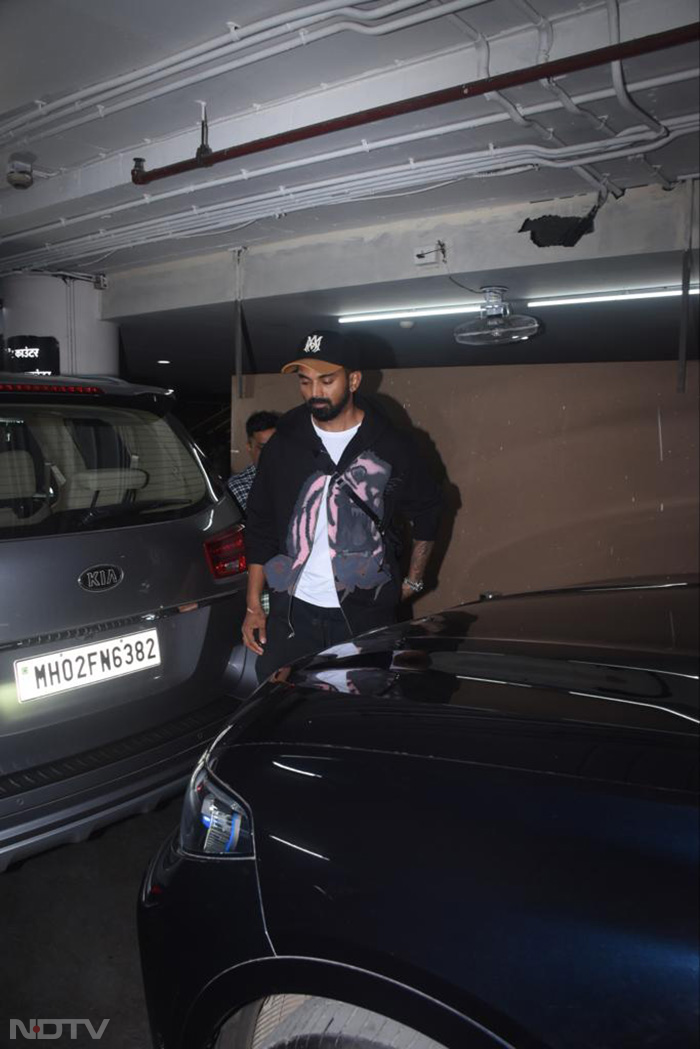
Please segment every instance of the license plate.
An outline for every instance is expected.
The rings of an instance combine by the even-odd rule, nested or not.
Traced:
[[[157,631],[152,629],[74,648],[44,654],[40,656],[15,661],[14,668],[19,702],[30,701],[141,671],[161,664],[161,659]]]

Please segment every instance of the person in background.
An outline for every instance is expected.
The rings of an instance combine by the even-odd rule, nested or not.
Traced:
[[[247,509],[248,496],[254,481],[261,451],[266,444],[273,435],[280,417],[279,413],[270,411],[259,411],[252,414],[246,422],[247,446],[251,461],[250,465],[243,470],[230,476],[227,482],[228,489],[245,516]]]
[[[248,566],[247,612],[242,631],[244,644],[259,657],[257,667],[259,681],[293,660],[396,620],[399,602],[421,593],[426,565],[439,524],[442,499],[440,491],[417,451],[410,434],[396,429],[374,405],[357,394],[362,379],[355,343],[350,337],[334,331],[313,331],[301,345],[294,359],[282,368],[283,373],[296,373],[303,405],[283,415],[261,461],[249,499],[246,538]],[[413,539],[408,574],[402,579],[397,538],[399,518],[406,517],[412,522]],[[271,606],[269,618],[260,600],[265,581],[270,589]]]

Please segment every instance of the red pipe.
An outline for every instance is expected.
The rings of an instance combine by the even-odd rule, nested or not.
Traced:
[[[141,158],[134,158],[134,167],[131,172],[133,184],[144,185],[159,179],[211,166],[219,163],[381,120],[434,107],[469,98],[579,71],[616,61],[644,55],[695,41],[700,38],[700,22],[529,67],[420,95],[312,124],[216,151],[204,156],[189,159],[146,171]]]

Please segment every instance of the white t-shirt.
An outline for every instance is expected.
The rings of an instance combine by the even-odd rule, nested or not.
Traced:
[[[340,606],[334,579],[328,539],[327,497],[330,478],[326,478],[311,553],[295,587],[294,596],[308,603],[327,608]],[[321,429],[313,423],[315,431],[322,441],[332,461],[337,465],[346,448],[359,429],[359,425],[341,432],[330,432]]]

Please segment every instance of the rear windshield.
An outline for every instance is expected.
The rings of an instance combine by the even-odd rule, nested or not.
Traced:
[[[0,404],[0,539],[75,532],[142,524],[187,515],[213,502],[216,496],[195,454],[166,418],[145,411],[111,406]]]

